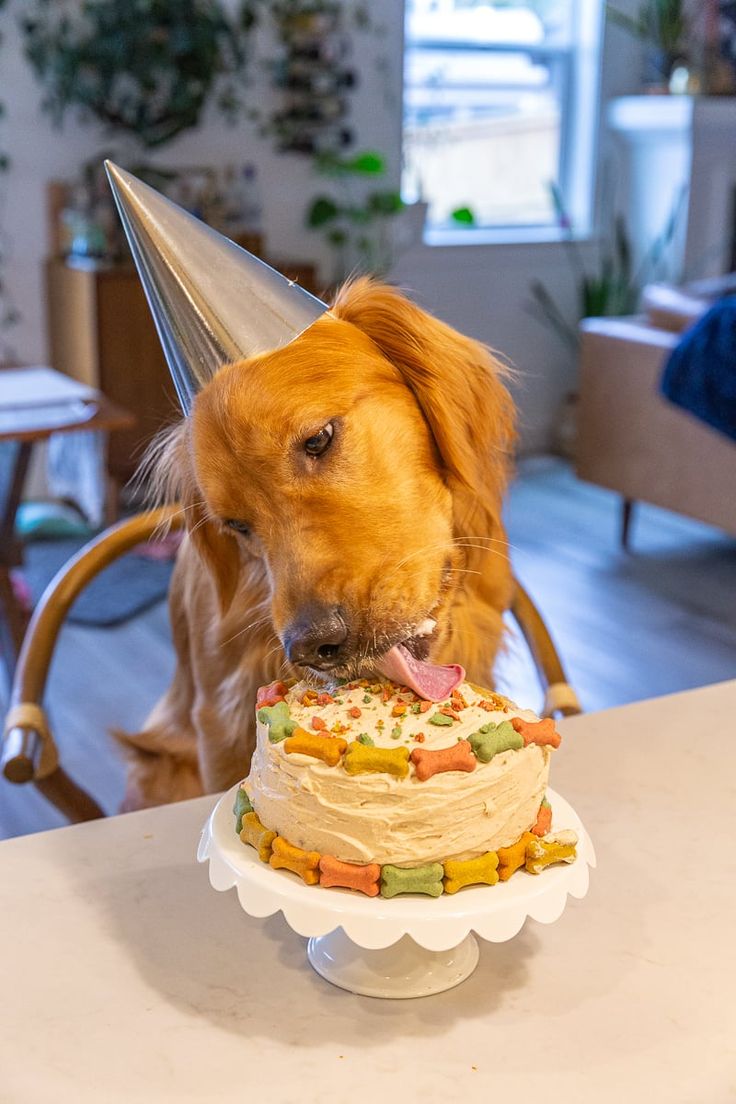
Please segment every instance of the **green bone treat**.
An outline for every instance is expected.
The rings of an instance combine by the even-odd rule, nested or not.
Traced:
[[[285,701],[281,701],[272,706],[264,706],[257,711],[257,719],[262,723],[268,726],[269,732],[269,742],[277,743],[292,735],[297,726],[296,722],[290,719],[289,707]]]
[[[470,735],[469,742],[476,757],[481,763],[488,763],[498,754],[510,750],[520,750],[524,745],[523,738],[516,732],[509,721],[503,721],[499,724],[491,724],[483,725],[479,731]]]
[[[244,788],[240,786],[237,792],[233,809],[236,819],[236,833],[239,835],[242,829],[242,819],[245,814],[253,811],[253,807],[247,794]]]
[[[381,896],[388,898],[401,894],[413,893],[424,894],[434,897],[440,896],[444,890],[443,879],[444,869],[441,863],[431,863],[412,868],[402,868],[389,864],[381,866]]]

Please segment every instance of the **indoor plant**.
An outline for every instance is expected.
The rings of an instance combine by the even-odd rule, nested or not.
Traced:
[[[111,131],[126,132],[148,148],[162,145],[186,129],[197,126],[205,106],[211,102],[230,119],[236,117],[242,105],[242,88],[247,59],[246,40],[255,19],[254,6],[258,1],[242,3],[235,18],[229,14],[220,0],[84,0],[80,7],[63,0],[37,0],[21,21],[27,57],[44,87],[44,106],[56,123],[60,123],[68,110],[76,108],[102,122]]]
[[[319,194],[312,200],[306,215],[307,227],[323,233],[325,239],[334,252],[335,260],[332,278],[335,283],[342,281],[354,269],[379,274],[385,273],[391,263],[393,252],[391,237],[388,231],[388,223],[405,209],[399,193],[390,189],[366,190],[365,181],[371,178],[381,178],[386,172],[384,158],[376,151],[364,151],[347,157],[340,157],[335,154],[324,154],[315,158],[315,171],[334,182],[330,191]]]
[[[688,63],[688,46],[692,32],[684,0],[643,0],[636,14],[632,16],[609,4],[605,8],[610,20],[638,38],[645,45],[645,64],[644,83],[651,89],[669,90],[671,77],[677,67]]]

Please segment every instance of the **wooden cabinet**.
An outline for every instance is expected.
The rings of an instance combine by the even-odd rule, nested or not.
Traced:
[[[179,410],[174,389],[142,287],[134,267],[122,265],[98,270],[72,267],[62,259],[51,259],[47,264],[48,329],[51,363],[54,368],[99,389],[112,400],[135,415],[135,428],[114,433],[109,442],[109,470],[113,477],[124,483],[134,474],[147,445],[158,430],[175,419]]]

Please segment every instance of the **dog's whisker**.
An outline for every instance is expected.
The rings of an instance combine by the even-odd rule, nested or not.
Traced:
[[[266,615],[252,622],[225,640],[221,642],[219,646],[223,648],[248,632],[262,626],[270,621],[270,614],[266,614]]]

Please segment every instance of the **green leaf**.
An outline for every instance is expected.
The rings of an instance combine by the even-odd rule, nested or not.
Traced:
[[[334,219],[339,213],[339,208],[332,199],[324,196],[320,196],[313,201],[307,213],[307,226],[312,229],[321,227]]]
[[[377,215],[386,216],[390,216],[394,215],[404,208],[404,204],[399,193],[395,191],[389,191],[385,192],[375,192],[370,194],[367,198],[367,204],[369,209]]]
[[[476,226],[476,219],[474,213],[471,208],[465,206],[454,209],[451,213],[450,217],[452,221],[460,225],[467,226]]]
[[[352,173],[364,175],[382,175],[386,170],[385,160],[380,153],[373,151],[363,151],[345,162],[345,167]]]

